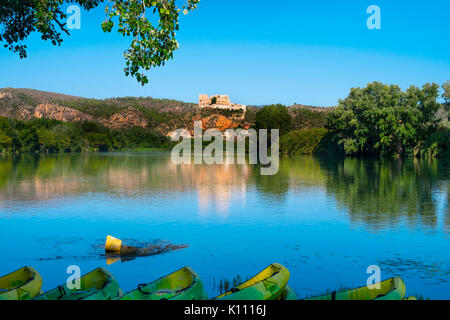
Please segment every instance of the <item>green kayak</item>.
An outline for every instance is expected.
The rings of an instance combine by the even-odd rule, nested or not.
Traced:
[[[213,299],[222,300],[279,300],[284,291],[290,276],[288,269],[278,263],[274,263],[249,280],[245,282],[225,293]]]
[[[280,300],[298,300],[297,296],[293,289],[288,285],[286,285],[284,291],[280,297]]]
[[[35,298],[35,300],[110,300],[119,297],[122,293],[116,280],[105,268],[97,268],[80,278],[80,289],[69,289],[66,284],[57,287]]]
[[[204,300],[208,299],[207,295],[203,289],[203,285],[198,275],[189,267],[184,267],[177,271],[147,284],[142,284],[138,286],[138,288],[123,295],[119,300]]]
[[[31,299],[40,293],[41,288],[43,281],[41,277],[37,271],[33,267],[27,266],[19,269],[4,276],[0,277],[0,300],[27,300]]]
[[[398,277],[395,277],[378,283],[379,288],[372,288],[372,289],[367,286],[349,290],[344,290],[339,292],[333,291],[332,293],[320,296],[309,298],[304,299],[307,300],[401,300],[404,298],[406,289],[404,283],[402,279]]]

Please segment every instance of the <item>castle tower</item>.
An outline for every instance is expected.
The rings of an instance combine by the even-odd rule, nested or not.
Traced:
[[[207,96],[209,95],[201,94],[199,96],[199,106],[209,106],[211,103],[211,99]]]

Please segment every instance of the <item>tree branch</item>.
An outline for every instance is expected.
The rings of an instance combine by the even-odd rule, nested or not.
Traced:
[[[53,20],[59,25],[60,29],[66,33],[66,34],[70,36],[70,33],[68,29],[66,27],[65,29],[66,23],[59,22],[58,18],[54,17]],[[58,14],[64,18],[65,16],[59,9],[58,11],[57,9],[56,14]]]

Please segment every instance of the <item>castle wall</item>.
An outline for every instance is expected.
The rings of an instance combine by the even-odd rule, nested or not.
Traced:
[[[246,107],[245,105],[233,104],[231,102],[228,95],[214,95],[210,97],[208,95],[202,94],[200,95],[199,96],[199,106],[203,108],[203,107],[207,107],[220,109],[237,110],[242,110],[246,111]],[[216,97],[216,102],[215,104],[211,104],[214,97],[215,99]]]

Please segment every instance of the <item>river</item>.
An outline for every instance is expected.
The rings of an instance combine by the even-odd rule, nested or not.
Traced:
[[[251,165],[174,165],[168,152],[149,152],[88,153],[34,156],[0,156],[0,275],[6,274],[24,265],[30,265],[39,271],[44,280],[43,290],[51,289],[67,280],[67,266],[78,265],[84,274],[99,266],[107,268],[116,278],[125,292],[189,264],[200,276],[210,297],[217,295],[220,281],[238,276],[244,279],[255,274],[273,262],[281,263],[291,271],[290,284],[300,298],[339,288],[365,285],[368,276],[367,268],[372,265],[380,266],[382,279],[400,275],[405,282],[408,295],[419,295],[433,299],[450,299],[450,213],[449,200],[450,160],[323,158],[308,156],[281,159],[279,174],[272,176],[261,176],[259,168]],[[112,263],[102,255],[102,245],[107,234],[134,242],[156,242],[184,244],[189,247],[157,255]]]

